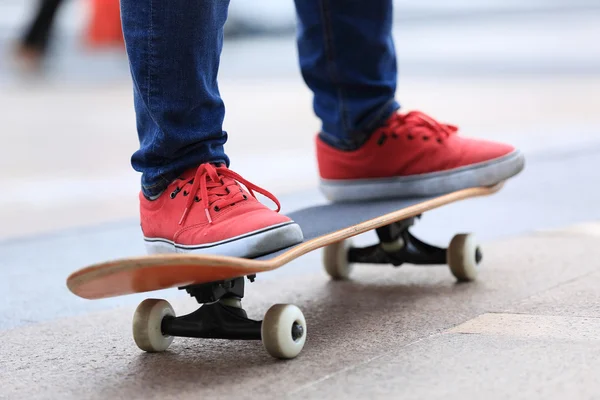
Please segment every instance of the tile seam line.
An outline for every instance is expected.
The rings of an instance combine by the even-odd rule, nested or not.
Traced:
[[[390,354],[390,352],[385,352],[374,356],[350,366],[341,369],[326,375],[316,380],[302,385],[294,389],[286,394],[286,396],[292,396],[303,390],[305,390],[329,379],[346,372],[354,370],[365,365],[367,365]],[[401,346],[395,350],[405,349],[406,348],[414,345],[431,338],[443,335],[449,328],[444,328],[442,332],[433,333],[424,337]]]

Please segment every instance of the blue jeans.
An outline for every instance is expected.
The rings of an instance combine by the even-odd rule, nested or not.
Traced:
[[[133,82],[136,119],[140,147],[131,158],[133,168],[142,174],[142,190],[148,197],[157,195],[184,170],[206,162],[230,163],[223,146],[227,139],[227,132],[223,131],[224,107],[218,88],[217,77],[223,40],[223,29],[227,16],[229,0],[121,0],[122,24]],[[313,109],[322,122],[321,139],[338,148],[350,150],[360,147],[372,131],[400,107],[395,98],[397,72],[395,51],[392,36],[392,0],[295,0],[298,19],[297,45],[302,76],[314,95]]]

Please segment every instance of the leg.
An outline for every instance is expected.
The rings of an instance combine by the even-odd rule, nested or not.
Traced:
[[[366,141],[370,132],[388,118],[399,106],[395,99],[397,73],[395,49],[392,37],[392,0],[376,0],[368,2],[337,0],[295,0],[299,20],[298,47],[301,71],[306,83],[314,94],[314,111],[322,122],[321,139],[337,148],[356,149]]]
[[[27,26],[20,39],[16,47],[15,56],[23,68],[35,70],[39,68],[47,52],[52,29],[54,25],[55,18],[60,5],[64,4],[64,0],[40,0],[34,17]]]
[[[63,0],[41,0],[39,4],[38,10],[33,20],[23,35],[22,44],[25,47],[44,53],[47,49],[49,38],[58,9],[64,2]]]
[[[223,27],[227,17],[229,0],[209,0],[192,3],[184,0],[161,1],[157,0],[122,0],[121,9],[124,35],[134,86],[134,99],[140,148],[132,157],[132,164],[135,170],[142,173],[142,187],[146,196],[155,196],[162,192],[175,178],[188,168],[207,162],[229,163],[223,147],[228,135],[222,129],[224,114],[224,105],[218,89],[217,76],[223,40]]]
[[[251,183],[229,169],[229,160],[223,149],[228,135],[222,129],[224,106],[217,84],[217,76],[223,40],[223,31],[229,4],[229,0],[207,0],[191,3],[185,0],[120,0],[124,36],[133,82],[133,93],[140,147],[132,156],[132,167],[142,173],[140,204],[141,227],[149,253],[178,252],[207,253],[243,257],[256,257],[301,242],[303,233],[297,224],[260,203],[254,195],[254,190],[262,193],[279,205],[275,196]]]
[[[314,93],[314,111],[322,122],[322,130],[316,137],[317,155],[322,191],[331,201],[350,201],[400,197],[433,196],[477,186],[492,186],[518,174],[524,167],[524,156],[512,146],[488,141],[460,137],[455,126],[440,123],[421,112],[397,113],[399,106],[394,99],[396,87],[396,60],[392,36],[392,0],[355,1],[339,0],[296,0],[299,23],[298,46],[301,70],[306,83]]]

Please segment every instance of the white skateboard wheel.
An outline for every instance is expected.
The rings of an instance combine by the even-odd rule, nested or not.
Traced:
[[[458,281],[474,281],[477,277],[478,272],[477,265],[481,258],[481,252],[479,247],[473,234],[458,234],[453,237],[448,247],[447,256],[447,262],[452,273]]]
[[[147,299],[139,304],[134,314],[133,321],[133,335],[136,345],[142,350],[148,352],[161,352],[167,349],[173,341],[173,337],[163,335],[161,328],[162,322],[165,316],[171,316],[175,317],[175,313],[171,305],[166,300],[152,299]]]
[[[323,250],[323,265],[328,275],[335,280],[348,280],[353,269],[353,264],[348,263],[348,251],[351,246],[351,240],[344,240],[343,241],[337,242],[325,247]]]
[[[275,304],[266,313],[262,322],[261,329],[262,342],[265,349],[272,357],[282,359],[290,359],[294,358],[300,353],[304,346],[306,339],[307,331],[305,319],[300,309],[294,305],[284,304]]]

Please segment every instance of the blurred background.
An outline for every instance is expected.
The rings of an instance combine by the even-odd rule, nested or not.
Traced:
[[[138,174],[130,168],[129,159],[137,145],[130,80],[126,57],[119,40],[102,42],[93,31],[110,1],[67,0],[57,9],[44,58],[16,56],[16,46],[37,12],[38,0],[0,0],[0,105],[3,123],[0,152],[0,238],[9,238],[137,217]],[[463,134],[510,141],[532,155],[554,149],[587,148],[599,145],[600,65],[600,3],[595,0],[485,0],[396,0],[395,5],[395,36],[400,72],[398,98],[404,109],[419,109],[443,121],[459,125]],[[303,84],[297,65],[294,2],[273,0],[232,1],[220,72],[220,82],[227,109],[225,129],[231,134],[227,149],[232,158],[232,168],[280,195],[315,186],[317,176],[313,153],[313,136],[319,127],[311,108],[311,96]]]
[[[76,393],[81,384],[101,393],[107,388],[129,398],[165,387],[178,395],[181,389],[231,390],[221,383],[235,375],[240,393],[247,394],[252,387],[281,394],[276,383],[296,388],[355,363],[385,365],[377,354],[409,353],[411,340],[427,338],[479,314],[505,310],[510,302],[531,299],[550,315],[591,316],[588,322],[564,322],[564,332],[584,332],[597,347],[580,346],[581,357],[569,343],[560,348],[554,340],[537,345],[526,342],[507,354],[497,340],[475,352],[477,335],[466,335],[434,350],[414,346],[413,360],[396,363],[392,376],[401,379],[412,361],[432,362],[417,371],[441,370],[436,376],[404,381],[394,388],[457,388],[459,384],[492,385],[490,396],[510,389],[522,397],[532,391],[570,398],[548,382],[568,383],[577,397],[585,387],[597,388],[597,358],[598,282],[596,246],[600,227],[600,175],[600,0],[396,0],[394,33],[400,74],[397,97],[405,111],[418,109],[443,122],[459,125],[462,135],[501,140],[518,146],[526,155],[526,169],[495,196],[462,202],[427,213],[413,231],[428,242],[445,245],[455,232],[473,232],[490,247],[479,284],[456,287],[447,270],[399,272],[391,269],[360,269],[360,278],[343,286],[329,285],[317,251],[295,261],[293,266],[261,275],[247,295],[250,314],[259,317],[272,302],[295,302],[310,316],[315,358],[275,369],[247,344],[225,351],[225,344],[187,341],[173,356],[154,363],[138,353],[130,338],[130,314],[147,293],[92,302],[73,296],[65,286],[65,278],[75,270],[95,262],[144,253],[138,218],[139,174],[131,168],[130,157],[138,147],[130,76],[112,0],[64,0],[55,12],[45,55],[17,50],[39,7],[38,0],[0,0],[0,322],[6,359],[2,393],[17,399],[49,387],[48,398],[64,398],[63,393],[75,393],[74,398],[93,398]],[[219,80],[226,107],[225,128],[230,136],[226,148],[235,172],[276,194],[285,211],[321,201],[312,139],[320,126],[312,111],[312,96],[303,83],[297,64],[294,3],[290,0],[232,0]],[[193,307],[186,294],[173,290],[151,295],[178,299],[178,307]],[[536,235],[541,231],[579,225],[563,234]],[[390,380],[382,374],[372,381],[388,388]],[[462,339],[466,343],[454,353],[443,352]],[[555,322],[535,322],[527,326],[553,327]],[[552,369],[546,355],[558,348]],[[463,390],[455,389],[455,398],[465,398]],[[530,384],[529,377],[539,378],[538,385]],[[269,280],[281,276],[278,286]],[[508,237],[514,241],[493,242]]]

